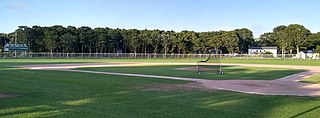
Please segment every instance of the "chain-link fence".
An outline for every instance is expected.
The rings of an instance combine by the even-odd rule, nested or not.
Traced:
[[[19,52],[15,53],[13,52],[5,53],[0,53],[0,58],[206,58],[210,56],[210,54],[165,54],[145,53],[94,53],[31,53]],[[222,54],[221,56],[222,58],[235,59],[300,59],[319,60],[319,54],[307,54],[303,56],[294,54],[287,54],[282,56],[281,54],[276,55],[272,54]]]

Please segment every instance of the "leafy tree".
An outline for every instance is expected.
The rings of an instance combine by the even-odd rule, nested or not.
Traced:
[[[193,40],[194,47],[193,45],[194,50],[199,51],[202,53],[208,53],[209,47],[210,49],[208,41],[214,36],[210,35],[213,33],[209,32],[201,32],[200,34],[199,32],[199,37]]]
[[[304,45],[305,45],[306,42],[308,37],[311,33],[310,31],[303,26],[298,24],[293,24],[289,25],[286,29],[287,35],[289,40],[291,40],[292,45],[296,47],[296,51],[297,53],[300,52],[300,47]]]
[[[107,43],[109,39],[108,37],[108,33],[105,28],[95,28],[94,30],[97,36],[97,41],[98,39],[97,44],[97,48],[100,52],[101,53],[106,53],[108,43]]]
[[[152,45],[151,44],[151,39],[150,34],[151,34],[149,30],[145,29],[146,30],[141,30],[138,35],[139,38],[141,42],[140,41],[142,48],[143,46],[144,53],[146,54],[148,50],[148,46]]]
[[[270,32],[266,33],[265,33],[261,35],[260,34],[259,40],[257,42],[259,46],[276,46],[277,45],[276,42],[274,35],[274,33]]]
[[[179,38],[179,33],[174,33],[172,37],[172,44],[171,53],[179,53],[180,55],[180,49],[178,45],[179,44],[179,40],[178,36]]]
[[[291,43],[288,38],[288,32],[287,34],[286,29],[287,27],[283,25],[279,26],[278,26],[273,29],[274,37],[276,41],[276,44],[280,47],[281,51],[282,57],[284,57],[285,52],[289,47],[290,49]]]
[[[52,54],[54,50],[58,47],[58,40],[57,42],[58,37],[59,37],[57,32],[54,30],[49,30],[51,29],[45,31],[45,37],[44,39],[46,48],[50,51],[51,55]]]
[[[17,42],[19,43],[23,43],[27,44],[28,48],[30,49],[32,48],[31,41],[32,29],[30,27],[24,26],[18,26],[18,29],[16,30],[17,36]]]
[[[10,39],[9,40],[8,34],[6,34],[0,33],[0,53],[3,48],[4,50],[4,47],[2,47],[6,44],[4,43],[9,43]]]
[[[73,52],[75,51],[74,47],[76,46],[74,46],[76,43],[77,37],[73,35],[70,33],[66,33],[59,37],[61,42],[60,42],[62,47],[63,53],[68,52]]]
[[[141,44],[142,40],[139,36],[140,32],[140,31],[136,29],[131,29],[125,32],[127,33],[125,35],[127,36],[125,36],[127,41],[130,48],[131,49],[132,49],[135,55],[136,58],[136,55],[140,46],[143,44]]]
[[[97,41],[98,37],[96,33],[94,33],[94,30],[90,28],[87,33],[88,34],[89,48],[89,53],[94,53],[98,52],[98,46],[97,48],[98,41],[98,39]]]
[[[307,45],[308,49],[312,49],[312,50],[316,49],[319,44],[320,46],[320,32],[317,33],[316,33],[309,35],[309,36],[306,42],[306,47]]]
[[[122,52],[124,46],[122,46],[120,45],[124,45],[123,42],[123,36],[121,35],[121,31],[118,29],[111,29],[107,30],[108,32],[108,36],[106,36],[110,39],[108,40],[109,46],[108,44],[110,52],[120,52],[118,51]]]
[[[63,51],[60,39],[59,37],[66,33],[66,28],[60,25],[55,25],[49,28],[54,31],[54,33],[55,31],[58,37],[56,40],[57,46],[55,50],[57,52],[62,52]]]
[[[221,35],[222,41],[223,39],[223,44],[227,49],[230,54],[232,54],[236,52],[236,50],[237,52],[239,48],[238,45],[239,38],[237,36],[235,32],[231,31],[227,32],[226,32]]]
[[[131,52],[130,42],[130,38],[128,30],[122,29],[124,30],[120,30],[121,35],[123,38],[123,44],[124,46],[123,45],[124,51],[125,52]]]
[[[195,40],[197,37],[196,33],[192,31],[183,31],[179,33],[178,32],[177,39],[178,37],[178,42],[179,52],[179,54],[181,49],[182,51],[183,55],[184,54],[188,53],[192,51],[192,47],[193,45],[192,40]]]
[[[210,48],[216,50],[216,52],[216,54],[218,49],[219,51],[219,48],[223,46],[223,43],[221,34],[217,34],[209,38],[208,45],[209,43]]]
[[[44,40],[45,34],[44,35],[45,28],[38,26],[34,26],[29,30],[31,30],[30,32],[29,39],[30,37],[29,42],[30,40],[29,45],[29,51],[34,52],[44,52],[46,51],[45,42]]]
[[[89,44],[93,43],[88,40],[92,37],[89,36],[93,34],[90,34],[92,29],[89,27],[82,26],[84,27],[80,27],[78,33],[79,31],[79,42],[81,46],[81,53],[87,52],[91,52],[91,45]]]
[[[159,49],[158,49],[161,43],[162,37],[161,36],[162,32],[163,32],[165,31],[156,30],[152,30],[150,36],[151,41],[150,46],[151,44],[154,50],[152,51],[156,54],[157,53]]]
[[[246,28],[241,28],[243,29],[237,29],[233,31],[236,33],[236,34],[239,40],[238,44],[240,52],[241,53],[247,53],[248,51],[249,46],[253,45],[254,43],[253,32],[250,30]]]
[[[160,35],[161,41],[162,42],[161,45],[163,46],[165,57],[167,57],[167,54],[169,50],[170,45],[172,45],[174,31],[169,31],[165,32]]]
[[[317,45],[315,51],[316,53],[320,53],[320,45]]]
[[[79,41],[79,36],[78,29],[76,27],[72,26],[67,26],[65,33],[69,33],[71,35],[75,37],[73,37],[74,39],[73,40],[75,41],[72,41],[73,43],[70,48],[72,51],[70,52],[80,52],[81,50],[79,44],[80,46]]]

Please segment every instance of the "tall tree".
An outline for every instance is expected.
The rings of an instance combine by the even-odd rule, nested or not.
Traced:
[[[172,55],[174,53],[179,53],[180,55],[180,49],[178,45],[179,43],[179,38],[178,38],[180,33],[173,33],[172,36],[172,44],[171,51]]]
[[[10,39],[9,40],[8,34],[0,33],[0,53],[3,48],[4,50],[4,47],[2,47],[6,44],[4,43],[9,43]]]
[[[151,34],[149,30],[145,29],[146,30],[141,30],[138,36],[141,42],[140,41],[142,48],[143,46],[142,52],[144,52],[146,54],[148,50],[148,46],[152,45],[151,44],[151,39],[150,34]]]
[[[140,37],[139,38],[140,31],[136,29],[131,29],[127,31],[126,30],[125,36],[129,46],[132,51],[133,49],[133,51],[135,55],[136,58],[136,56],[139,48],[142,44],[141,43],[142,41]]]
[[[274,33],[270,32],[266,33],[265,33],[261,35],[260,34],[259,40],[257,42],[259,46],[276,46],[276,44],[277,46],[276,41],[274,37]]]
[[[217,50],[214,52],[218,53],[219,48],[223,46],[222,32],[218,32],[217,34],[216,32],[214,36],[213,34],[213,36],[209,38],[208,45],[210,46],[210,50],[211,49]]]
[[[168,32],[163,32],[160,36],[161,40],[161,44],[163,47],[165,58],[167,57],[167,54],[169,50],[170,45],[172,45],[174,31],[166,31]]]
[[[312,34],[308,37],[306,44],[306,46],[309,48],[307,49],[314,50],[318,47],[319,49],[320,45],[320,32]]]
[[[295,46],[297,54],[299,51],[300,53],[300,47],[304,45],[305,45],[306,42],[309,35],[311,35],[311,32],[302,25],[296,24],[293,24],[289,25],[286,29],[287,35],[289,40],[291,40],[293,46]]]
[[[72,37],[74,41],[71,42],[73,42],[70,48],[72,51],[70,52],[80,52],[81,50],[79,42],[79,36],[78,29],[76,27],[72,26],[67,26],[66,30],[65,28],[67,34],[68,33],[73,36],[75,37]]]
[[[59,37],[57,32],[55,30],[49,29],[45,31],[45,36],[44,41],[45,39],[45,45],[46,47],[50,52],[52,54],[54,50],[58,48],[58,41],[57,41]]]
[[[159,52],[159,47],[161,44],[162,39],[162,35],[161,34],[165,31],[156,30],[152,30],[150,36],[151,42],[150,43],[151,47],[152,45],[153,51],[156,55],[157,52]]]
[[[208,53],[209,48],[209,44],[208,42],[213,36],[212,37],[211,32],[203,32],[199,33],[199,35],[197,39],[196,37],[193,41],[193,43],[194,47],[193,45],[194,50],[196,50],[196,52],[203,53]]]
[[[273,29],[274,37],[275,39],[277,44],[281,50],[282,57],[284,57],[285,53],[285,52],[289,47],[290,49],[291,43],[288,38],[288,32],[287,34],[286,29],[287,27],[283,25],[279,26],[278,26]]]
[[[16,30],[17,40],[18,43],[23,43],[27,44],[27,45],[29,49],[33,47],[31,45],[31,41],[32,29],[30,27],[24,26],[18,26],[18,29]]]
[[[109,38],[107,37],[108,35],[108,33],[105,28],[95,28],[94,30],[97,35],[97,41],[98,39],[97,44],[97,49],[98,49],[100,53],[106,53],[108,42]]]
[[[91,38],[90,36],[91,34],[89,33],[93,33],[90,31],[93,30],[89,27],[82,26],[84,27],[80,27],[78,33],[79,31],[79,42],[81,46],[81,53],[88,52],[92,51],[91,50],[91,45],[90,45],[92,42],[91,43],[89,39]]]
[[[67,33],[63,34],[63,35],[59,37],[61,42],[60,41],[61,48],[62,46],[62,51],[63,53],[68,52],[74,52],[75,50],[74,48],[76,44],[77,37],[73,35],[70,33]]]
[[[223,43],[223,44],[227,49],[230,54],[232,54],[239,50],[238,44],[239,40],[239,39],[236,34],[235,32],[231,31],[227,32],[226,32],[221,35],[221,36]]]
[[[177,36],[178,40],[179,53],[180,51],[181,50],[183,54],[185,54],[191,52],[192,50],[193,45],[192,40],[195,40],[197,38],[197,34],[195,32],[191,31],[183,31],[179,33],[178,34]]]
[[[30,43],[29,41],[30,45],[29,43],[30,47],[29,45],[29,51],[34,52],[44,52],[46,51],[45,46],[45,40],[44,42],[45,33],[44,35],[45,28],[38,26],[33,26],[31,29],[30,38],[29,36],[30,40],[29,39]]]
[[[250,46],[254,44],[253,32],[250,30],[246,28],[241,28],[243,29],[237,29],[233,31],[236,33],[236,34],[239,40],[238,44],[240,53],[248,53],[248,50],[249,46]]]
[[[119,29],[110,29],[108,30],[108,34],[107,38],[109,38],[109,42],[108,40],[109,45],[107,46],[111,47],[109,49],[110,51],[115,53],[118,52],[123,52],[124,49],[122,48],[125,47],[121,45],[124,45],[123,37],[121,33],[121,30]]]

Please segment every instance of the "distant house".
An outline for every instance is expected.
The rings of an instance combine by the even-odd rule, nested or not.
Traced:
[[[271,53],[275,56],[273,57],[277,57],[277,47],[250,47],[248,50],[248,54],[260,54]]]

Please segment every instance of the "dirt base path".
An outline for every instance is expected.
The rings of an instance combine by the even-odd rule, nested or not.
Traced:
[[[46,66],[36,66],[36,68],[32,67],[24,66],[24,67],[32,69],[61,70],[75,72],[82,72],[89,73],[104,74],[125,76],[146,77],[150,78],[171,79],[178,80],[191,81],[199,83],[204,87],[208,89],[218,89],[238,92],[254,94],[269,95],[282,95],[305,96],[320,96],[320,84],[302,83],[298,81],[318,73],[320,73],[320,68],[311,66],[302,66],[280,65],[253,64],[224,64],[222,65],[237,66],[262,67],[283,68],[300,69],[304,69],[308,71],[273,80],[206,80],[194,78],[173,77],[167,76],[148,75],[138,74],[117,73],[111,72],[102,72],[82,70],[68,70],[72,68],[85,67],[101,67],[124,66],[136,66],[159,65],[195,65],[191,63],[126,63],[98,64],[94,64],[72,65],[73,66],[65,65],[50,65],[50,67]]]

